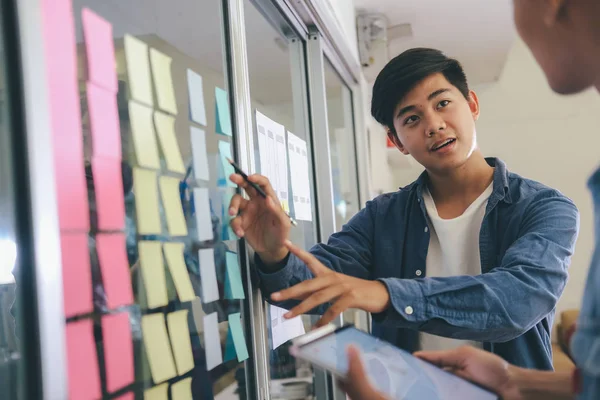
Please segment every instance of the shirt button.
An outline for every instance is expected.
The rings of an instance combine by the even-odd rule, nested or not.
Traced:
[[[416,270],[416,276],[421,276],[422,275],[422,271],[420,270]]]
[[[428,227],[427,226],[424,228],[424,232],[426,232],[427,234],[428,230]]]
[[[407,306],[405,309],[405,313],[408,315],[412,315],[413,313],[413,308],[411,306]]]

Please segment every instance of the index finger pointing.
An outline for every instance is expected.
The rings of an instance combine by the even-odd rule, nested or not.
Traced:
[[[299,248],[287,239],[284,243],[290,252],[297,256],[300,260],[304,262],[314,275],[317,276],[330,272],[331,270],[324,266],[318,259],[308,252]]]

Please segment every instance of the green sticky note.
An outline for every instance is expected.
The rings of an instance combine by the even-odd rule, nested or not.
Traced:
[[[231,146],[229,142],[219,141],[219,152],[220,156],[219,173],[218,185],[221,186],[237,187],[234,183],[230,181],[229,176],[235,172],[233,166],[229,163],[228,159],[233,159],[231,152]]]
[[[224,292],[225,299],[245,299],[244,289],[243,287],[237,253],[227,252],[226,255],[226,266],[225,289],[225,294]]]
[[[231,189],[227,189],[223,192],[222,215],[222,236],[221,240],[225,241],[230,240],[237,240],[238,238],[235,234],[231,228],[230,223],[232,218],[229,214],[229,206],[231,202],[234,193]]]
[[[230,314],[228,318],[229,322],[229,330],[231,333],[237,355],[238,362],[241,362],[249,358],[249,356],[244,335],[244,332],[241,323],[241,318],[240,313],[233,313],[235,314]]]
[[[216,111],[216,132],[223,135],[232,136],[232,131],[230,114],[229,107],[228,95],[226,91],[221,88],[215,87]]]
[[[230,327],[228,330],[226,341],[225,349],[224,362],[227,362],[236,358],[236,352],[234,343]]]

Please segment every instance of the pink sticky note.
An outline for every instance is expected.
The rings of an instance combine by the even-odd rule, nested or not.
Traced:
[[[120,396],[113,398],[113,400],[133,400],[135,399],[134,394],[133,392],[128,392]]]
[[[82,17],[83,31],[85,39],[88,73],[88,80],[114,93],[118,92],[118,86],[116,74],[116,67],[114,51],[113,34],[112,25],[89,9],[85,8],[82,11]]]
[[[112,158],[121,160],[121,148],[120,129],[116,95],[114,93],[88,82],[87,87],[87,97],[92,137],[93,151],[93,155]]]
[[[120,306],[133,304],[133,299],[131,281],[125,243],[125,237],[123,233],[110,234],[100,233],[96,235],[96,245],[97,253],[102,275],[102,279],[107,299],[107,305],[110,310]]]
[[[60,227],[62,231],[89,231],[89,216],[85,176],[84,172],[79,93],[78,89],[75,38],[72,4],[71,0],[42,0],[42,18],[44,38],[46,72],[48,85],[48,96],[53,144]]]
[[[102,231],[116,231],[124,229],[124,220],[125,210],[123,189],[121,163],[120,159],[114,159],[99,157],[94,157],[92,161],[92,169],[98,219],[98,229]]]
[[[93,322],[90,320],[82,320],[73,322],[67,324],[66,329],[69,394],[70,399],[87,400],[97,399],[101,397],[101,392],[97,356],[95,342],[93,332]]]
[[[61,240],[63,291],[64,308],[66,317],[70,317],[87,313],[93,312],[92,283],[90,259],[88,245],[88,237],[87,233],[61,233]]]
[[[133,347],[131,329],[128,312],[123,312],[118,314],[106,315],[102,317],[102,326],[104,349],[105,365],[107,389],[110,394],[130,384],[134,381],[133,352]]]

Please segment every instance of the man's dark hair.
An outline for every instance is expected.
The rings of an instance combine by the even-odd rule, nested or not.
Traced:
[[[402,53],[391,60],[378,75],[374,84],[372,95],[371,114],[377,121],[394,132],[393,115],[395,109],[398,104],[419,82],[433,74],[440,73],[468,99],[469,93],[467,79],[461,64],[456,60],[448,57],[439,50],[426,48],[413,48]]]

